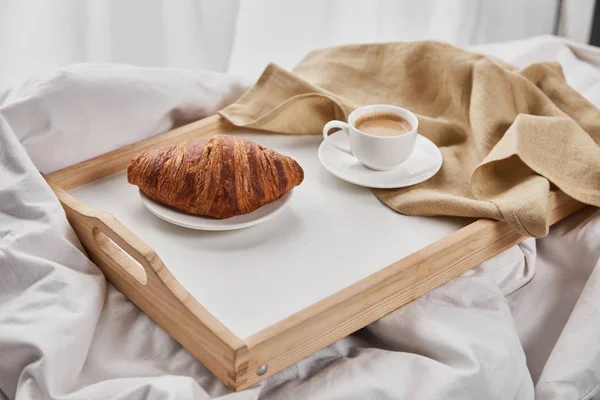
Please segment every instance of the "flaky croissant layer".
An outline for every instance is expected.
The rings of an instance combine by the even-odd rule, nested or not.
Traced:
[[[251,212],[266,204],[276,200],[303,181],[304,173],[296,161],[271,149],[265,148],[249,140],[227,135],[217,135],[209,140],[201,139],[144,152],[133,157],[127,168],[127,178],[129,183],[136,185],[150,198],[190,214],[202,215],[220,219]]]

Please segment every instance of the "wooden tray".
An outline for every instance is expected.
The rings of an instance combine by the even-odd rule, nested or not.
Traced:
[[[250,133],[251,139],[294,157],[305,168],[305,182],[296,189],[290,206],[274,219],[254,227],[232,232],[197,232],[171,225],[150,214],[141,203],[136,188],[126,183],[124,170],[131,157],[141,151],[194,138],[222,133],[250,134],[230,127],[219,115],[208,118],[49,174],[46,178],[62,204],[68,219],[91,258],[111,282],[233,390],[244,389],[363,327],[498,254],[525,239],[502,222],[481,219],[471,223],[463,219],[409,217],[394,212],[383,205],[366,189],[347,184],[333,177],[320,166],[317,157],[318,137]],[[584,206],[558,191],[550,196],[552,224]]]

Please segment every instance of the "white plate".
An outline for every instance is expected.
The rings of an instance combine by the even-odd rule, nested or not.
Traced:
[[[364,166],[354,157],[336,148],[324,140],[320,145],[318,153],[320,162],[330,173],[347,182],[366,187],[387,189],[405,187],[425,181],[435,175],[441,167],[443,162],[442,155],[438,147],[428,139],[419,134],[416,141],[415,149],[409,158],[395,169],[388,171],[375,171]],[[331,140],[341,142],[348,140],[343,132],[339,131],[330,135]]]
[[[234,230],[249,227],[263,222],[275,216],[281,212],[289,202],[291,198],[293,189],[276,201],[267,204],[252,212],[224,219],[217,219],[188,214],[157,202],[147,196],[140,189],[139,193],[143,203],[150,212],[162,219],[173,224],[187,228],[198,230],[217,231]]]

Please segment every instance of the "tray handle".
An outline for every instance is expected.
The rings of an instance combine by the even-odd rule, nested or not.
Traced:
[[[142,285],[148,284],[148,276],[154,276],[155,273],[152,267],[151,262],[148,256],[148,249],[144,249],[143,242],[134,234],[117,220],[113,220],[110,224],[105,223],[104,218],[97,218],[95,222],[98,223],[92,229],[92,236],[97,247],[117,265],[121,267],[129,276]],[[125,278],[124,274],[120,274],[122,278]],[[156,259],[152,254],[152,258]]]
[[[161,260],[152,248],[151,248],[135,234],[109,213],[96,211],[91,215],[84,215],[78,212],[69,218],[72,225],[74,220],[82,217],[79,223],[88,224],[86,231],[89,236],[84,243],[91,259],[97,263],[97,258],[101,258],[103,262],[105,275],[118,287],[124,283],[134,287],[142,285],[153,293],[157,293],[163,289],[165,284],[158,276],[158,271],[166,271]],[[107,267],[111,270],[106,271]]]
[[[69,222],[74,228],[92,260],[96,262],[98,258],[102,258],[103,264],[110,269],[110,275],[115,275],[132,286],[137,285],[154,286],[161,283],[157,274],[164,266],[157,254],[147,244],[109,213],[92,209],[79,201],[46,176],[47,181],[61,202]]]

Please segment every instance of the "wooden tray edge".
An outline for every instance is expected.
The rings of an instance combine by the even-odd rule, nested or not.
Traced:
[[[151,248],[129,231],[126,237],[134,236],[138,247],[143,247],[147,257],[159,260],[163,292],[159,296],[175,296],[180,304],[193,315],[207,332],[207,338],[200,338],[193,343],[186,342],[186,332],[174,328],[160,314],[165,310],[156,310],[150,301],[137,298],[137,292],[133,288],[119,284],[120,275],[111,277],[111,271],[117,266],[105,258],[96,256],[95,242],[89,243],[90,222],[99,212],[86,206],[65,191],[124,169],[132,156],[141,151],[194,138],[230,132],[233,128],[218,114],[50,174],[47,179],[64,207],[70,222],[92,258],[112,282],[136,304],[202,362],[226,384],[236,391],[247,388],[336,341],[375,321],[433,289],[442,285],[525,239],[502,222],[481,219],[299,312],[243,340],[237,337],[211,315],[178,283]],[[550,223],[553,224],[585,206],[560,192],[553,192],[550,197]],[[218,349],[224,353],[206,356],[206,350],[214,343],[223,343]],[[114,217],[106,213],[94,222],[109,220],[126,230]],[[265,373],[259,373],[261,365],[266,367]]]
[[[141,152],[168,145],[175,144],[198,137],[227,132],[234,128],[224,118],[216,114],[161,134],[143,140],[107,153],[48,174],[47,177],[57,186],[65,190],[69,190],[125,169],[133,156]]]
[[[247,388],[257,382],[379,319],[434,289],[458,277],[464,273],[526,239],[502,221],[480,219],[428,246],[301,311],[245,339],[250,353],[246,382],[240,388]],[[555,223],[586,206],[561,192],[553,192],[550,196],[550,225]],[[258,377],[255,372],[262,365],[268,365],[267,374]]]
[[[248,361],[248,350],[246,344],[199,304],[172,275],[154,250],[110,214],[92,209],[55,184],[49,177],[45,177],[62,205],[68,220],[84,246],[90,258],[102,271],[110,282],[122,292],[227,385],[234,389],[242,383],[237,379],[246,372]],[[128,272],[138,270],[140,265],[143,269],[140,279],[138,272]],[[127,264],[132,262],[129,257],[138,262],[139,266]]]

